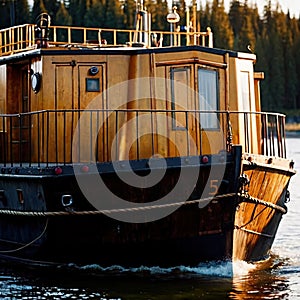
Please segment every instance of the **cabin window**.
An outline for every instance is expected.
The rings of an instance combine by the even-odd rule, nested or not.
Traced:
[[[250,111],[250,98],[249,79],[249,72],[245,72],[244,71],[240,72],[241,85],[241,90],[242,106],[242,110],[245,111]]]
[[[100,83],[99,78],[86,78],[86,91],[89,92],[100,92]]]
[[[199,104],[200,110],[212,111],[208,113],[201,113],[200,120],[202,129],[219,129],[219,124],[218,115],[216,112],[218,109],[218,74],[217,70],[210,69],[204,68],[198,68],[198,84],[199,100]]]
[[[241,111],[245,112],[245,114],[243,116],[243,123],[245,139],[245,151],[248,152],[250,151],[251,133],[251,115],[248,113],[246,113],[251,111],[250,94],[250,81],[249,72],[245,71],[241,71],[240,74],[240,93],[241,101],[239,101],[241,106]]]
[[[183,67],[181,68],[171,68],[171,103],[172,115],[173,125],[172,123],[173,130],[185,130],[187,127],[187,114],[184,112],[188,109],[189,87],[189,81],[190,67]]]

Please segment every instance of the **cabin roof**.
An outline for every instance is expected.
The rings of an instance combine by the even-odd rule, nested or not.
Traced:
[[[228,53],[230,57],[242,58],[243,59],[256,60],[256,55],[249,53],[239,52],[231,50],[227,50],[223,49],[206,47],[197,45],[191,45],[189,46],[182,46],[160,47],[156,47],[152,48],[120,46],[114,47],[101,47],[93,48],[81,46],[66,48],[68,47],[56,47],[42,48],[24,51],[25,52],[19,52],[6,56],[0,57],[0,65],[16,62],[21,60],[28,59],[35,57],[51,55],[93,55],[97,54],[114,55],[135,55],[139,54],[162,53],[173,53],[180,52],[195,51],[214,54],[219,55],[224,55]]]

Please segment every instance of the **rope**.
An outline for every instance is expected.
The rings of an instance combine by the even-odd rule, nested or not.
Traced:
[[[106,210],[84,211],[26,211],[8,210],[0,209],[0,215],[28,216],[46,217],[55,216],[60,216],[83,215],[92,215],[107,214],[127,212],[149,210],[153,209],[169,207],[181,205],[186,205],[195,204],[208,201],[236,196],[236,193],[228,193],[230,194],[217,195],[217,196],[205,198],[194,200],[184,202],[184,203],[180,202],[157,205],[142,206],[131,208],[126,208]]]
[[[126,208],[106,210],[80,211],[26,211],[10,210],[0,209],[0,215],[28,216],[33,217],[50,217],[57,216],[94,215],[120,213],[139,211],[143,211],[161,208],[176,206],[182,206],[186,205],[197,204],[208,201],[215,200],[237,196],[242,200],[239,202],[246,202],[263,205],[281,212],[282,214],[286,214],[287,210],[283,207],[269,202],[252,197],[250,195],[242,193],[227,193],[229,194],[218,195],[213,197],[209,197],[205,198],[182,202],[178,202],[165,204],[144,206],[130,208]]]
[[[287,213],[287,209],[283,207],[266,201],[255,198],[247,194],[244,194],[238,193],[238,196],[243,200],[240,202],[247,202],[256,204],[260,204],[265,206],[276,210],[282,212],[280,213],[285,214]]]
[[[247,229],[242,227],[236,226],[235,225],[235,229],[239,229],[246,232],[257,235],[262,236],[269,238],[274,238],[274,235],[266,234],[268,233],[263,233]]]
[[[245,224],[241,226],[235,225],[235,229],[238,229],[246,232],[252,234],[262,236],[268,238],[274,238],[274,235],[268,234],[269,233],[260,232],[245,228],[245,227],[251,223],[268,207],[278,211],[282,213],[282,214],[286,214],[288,212],[287,211],[284,207],[255,198],[247,194],[243,193],[238,193],[238,195],[241,200],[240,202],[248,202],[250,203],[263,205],[264,207],[261,212],[255,216],[252,215],[252,217],[250,221]]]
[[[18,248],[9,250],[0,250],[0,253],[11,253],[19,251],[31,245],[42,237],[45,233],[47,229],[48,225],[48,218],[45,225],[45,226],[43,230],[39,236],[38,236],[30,242]]]

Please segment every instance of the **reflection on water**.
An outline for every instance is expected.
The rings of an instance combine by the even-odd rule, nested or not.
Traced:
[[[290,289],[289,286],[289,282],[286,277],[281,275],[278,271],[285,262],[277,257],[272,255],[272,258],[267,261],[263,263],[258,263],[256,268],[250,271],[247,275],[235,278],[233,278],[232,286],[232,290],[229,294],[229,299],[284,299],[289,296]]]
[[[157,299],[162,300],[173,299],[177,300],[204,299],[291,299],[300,298],[300,220],[299,216],[300,206],[300,162],[300,149],[300,138],[289,138],[287,142],[288,150],[288,156],[293,158],[296,162],[296,170],[299,166],[297,175],[293,177],[290,185],[291,201],[288,205],[289,213],[284,216],[280,226],[272,249],[273,254],[269,260],[255,264],[243,262],[213,262],[201,264],[197,267],[180,266],[172,268],[144,267],[127,269],[116,266],[105,268],[95,265],[80,267],[71,264],[68,268],[31,270],[18,269],[6,266],[0,266],[0,299],[96,299],[107,300],[120,299],[153,300]]]

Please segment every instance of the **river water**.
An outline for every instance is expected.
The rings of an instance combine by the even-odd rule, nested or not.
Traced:
[[[162,269],[158,267],[149,268],[127,269],[116,266],[104,269],[96,265],[87,266],[81,269],[71,265],[69,270],[58,271],[39,269],[41,270],[23,270],[5,266],[0,266],[0,299],[99,299],[103,300],[148,299],[173,299],[177,300],[204,299],[300,299],[300,220],[299,216],[300,208],[300,137],[294,136],[287,139],[288,155],[296,161],[296,168],[299,174],[293,177],[290,186],[291,200],[288,204],[288,214],[284,216],[279,228],[276,239],[273,246],[271,259],[265,262],[254,264],[243,262],[237,262],[233,264],[229,262],[216,262],[204,263],[194,268],[182,266],[166,269]]]

